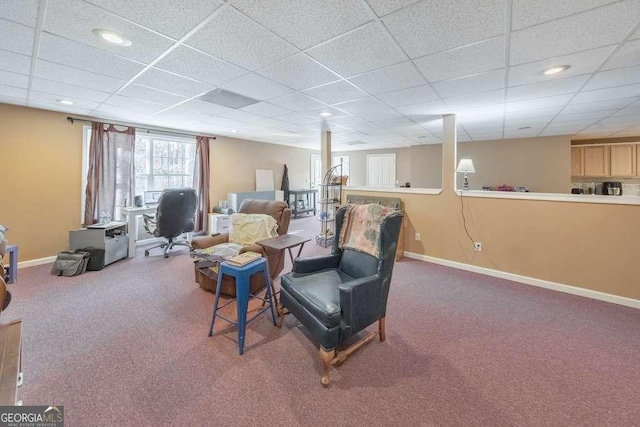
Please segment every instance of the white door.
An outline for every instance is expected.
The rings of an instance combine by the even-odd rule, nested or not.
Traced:
[[[342,160],[342,170],[341,175],[345,176],[349,176],[350,175],[349,168],[349,156],[344,156],[336,155],[338,156],[333,156],[332,166],[335,166],[339,165]],[[339,169],[336,173],[340,173]]]
[[[371,187],[394,187],[396,179],[396,163],[395,154],[391,153],[392,154],[367,155],[367,185]]]

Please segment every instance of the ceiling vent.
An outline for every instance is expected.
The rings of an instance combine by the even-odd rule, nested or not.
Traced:
[[[351,142],[347,142],[346,145],[366,145],[366,142],[362,141],[349,141]]]
[[[218,88],[208,92],[197,99],[214,104],[223,106],[228,108],[237,109],[260,102],[258,100],[246,97],[242,95]]]

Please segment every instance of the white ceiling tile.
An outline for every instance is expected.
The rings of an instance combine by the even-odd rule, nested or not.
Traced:
[[[596,102],[640,96],[640,84],[636,84],[632,85],[618,87],[602,89],[583,92],[578,93],[572,101],[571,104],[576,104]]]
[[[313,99],[303,94],[299,93],[296,93],[288,95],[282,97],[271,100],[270,102],[279,106],[292,110],[302,111],[317,108],[323,107],[324,104]]]
[[[26,75],[30,74],[31,62],[31,57],[29,56],[16,53],[5,50],[0,50],[0,70],[2,70]]]
[[[294,92],[289,88],[284,86],[256,74],[251,73],[237,79],[224,85],[223,88],[230,91],[252,98],[260,100],[266,100],[282,96]]]
[[[124,80],[129,80],[144,68],[143,65],[105,52],[98,49],[45,33],[43,33],[39,53],[39,59],[61,64],[91,72],[108,76]]]
[[[55,105],[61,108],[84,108],[91,109],[95,108],[100,104],[98,102],[63,93],[39,92],[35,86],[30,93],[29,104],[33,101]],[[57,100],[59,99],[70,100],[74,102],[74,106],[62,106]]]
[[[315,47],[307,51],[311,56],[331,69],[344,77],[349,77],[397,63],[402,62],[405,58],[401,51],[394,44],[377,23],[372,23],[364,26],[333,40]]]
[[[290,110],[271,104],[267,102],[257,102],[259,103],[252,104],[245,107],[241,108],[241,110],[256,114],[261,116],[270,117],[286,114],[291,112]]]
[[[38,15],[38,11],[40,2],[39,0],[3,0],[0,10],[0,18],[4,18],[18,23],[32,27],[36,27]]]
[[[110,13],[98,7],[82,1],[70,0],[57,0],[48,3],[45,22],[43,27],[44,31],[125,57],[145,63],[150,63],[173,44],[172,40],[142,28]],[[132,41],[131,46],[119,46],[108,42],[92,34],[92,30],[98,28],[108,29],[119,33]],[[73,20],[68,14],[73,10]]]
[[[496,90],[474,94],[445,99],[446,104],[453,110],[485,106],[503,103],[504,101],[504,89]]]
[[[386,15],[399,9],[407,6],[417,2],[419,0],[367,0],[367,2],[378,16],[381,17]]]
[[[631,66],[640,65],[640,39],[636,40],[633,40],[626,43],[611,57],[603,67],[602,70],[608,70]]]
[[[620,42],[640,18],[640,2],[633,0],[618,2],[601,8],[527,28],[512,33],[510,48],[510,65],[516,65],[524,63],[608,45]]]
[[[630,106],[619,110],[615,112],[611,110],[612,116],[612,117],[619,116],[633,116],[640,117],[640,107],[635,106],[637,107]],[[602,112],[599,114],[603,114]]]
[[[376,97],[392,107],[397,107],[414,104],[422,102],[434,100],[439,98],[430,85],[419,86],[410,88],[378,95]]]
[[[455,1],[445,0],[432,0],[418,3],[396,12],[383,18],[383,22],[410,57],[415,58],[490,38],[502,34],[505,27],[505,9],[504,0],[459,0]]]
[[[63,83],[57,82],[36,78],[34,78],[32,84],[32,90],[58,95],[62,95],[77,99],[82,99],[97,102],[103,102],[111,95],[108,93]]]
[[[414,62],[430,82],[446,80],[471,75],[493,70],[504,68],[505,62],[505,43],[504,36],[499,36],[488,40],[430,55],[414,60]]]
[[[1,19],[0,20],[0,49],[4,49],[13,52],[28,55],[32,54],[35,36],[35,29],[19,24]]]
[[[21,99],[26,99],[27,95],[27,90],[23,88],[19,88],[8,86],[0,85],[0,96],[8,97],[12,98]]]
[[[359,112],[354,114],[360,117],[373,122],[382,126],[386,123],[399,121],[405,119],[403,115],[399,113],[396,110],[389,108],[385,109]]]
[[[147,0],[87,0],[87,1],[149,28],[176,39],[180,38],[220,7],[222,3],[217,0],[191,0],[169,1]]]
[[[304,124],[315,121],[319,121],[319,118],[315,119],[303,114],[294,112],[280,116],[274,117],[274,119],[290,123],[297,124]]]
[[[267,8],[265,3],[258,2],[254,0],[235,0],[233,5],[247,15],[301,49],[305,49],[344,33],[371,20],[371,16],[360,0],[270,0]]]
[[[339,81],[304,91],[305,94],[328,104],[332,104],[349,101],[366,97],[369,96],[365,92],[354,86],[346,81]]]
[[[38,60],[36,66],[34,76],[45,79],[74,85],[96,90],[107,92],[115,92],[127,82],[125,81],[81,70],[42,60]]]
[[[203,51],[252,71],[263,67],[296,53],[296,49],[260,25],[231,7],[224,10],[194,35],[185,42]]]
[[[162,91],[135,84],[131,84],[118,93],[119,95],[143,100],[167,106],[170,106],[186,100],[186,98],[175,94]]]
[[[592,111],[594,112],[585,111],[587,112],[575,113],[567,112],[567,110],[570,106],[562,110],[554,120],[555,123],[563,122],[567,122],[582,120],[598,120],[610,115],[617,110]],[[588,105],[586,104],[580,104],[583,105]]]
[[[618,109],[630,104],[632,102],[638,98],[622,98],[618,99],[596,102],[576,104],[573,101],[563,109],[561,114],[578,114],[595,112],[599,112]]]
[[[48,102],[30,101],[27,105],[31,108],[36,108],[73,114],[88,115],[92,112],[90,108],[79,108],[75,106],[71,106],[65,105],[55,102]]]
[[[607,88],[632,84],[640,83],[640,66],[634,66],[625,68],[600,72],[595,74],[583,89],[585,91]]]
[[[539,129],[531,129],[525,130],[527,129],[523,130],[516,130],[506,131],[505,129],[504,135],[504,139],[527,138],[533,138],[537,136],[540,131]]]
[[[261,119],[264,117],[249,112],[237,109],[232,109],[232,110],[221,114],[218,116],[222,117],[248,123],[253,123],[257,120]]]
[[[355,84],[369,93],[375,95],[422,85],[426,83],[424,78],[411,62],[404,62],[402,63],[393,65],[353,77],[349,81]]]
[[[582,76],[570,77],[562,79],[558,79],[549,81],[508,88],[507,93],[507,101],[511,102],[544,97],[549,96],[559,95],[577,92],[588,79],[588,74]]]
[[[613,50],[616,46],[607,46],[599,48],[529,63],[510,67],[508,82],[509,86],[515,86],[559,79],[580,75],[592,73],[598,68],[603,61]],[[569,65],[572,67],[563,72],[553,75],[547,75],[543,74],[544,71],[560,65]]]
[[[555,0],[551,2],[542,0],[513,0],[512,13],[512,29],[516,30],[533,25],[581,12],[617,1],[618,0]]]
[[[185,96],[190,97],[203,93],[212,88],[211,86],[175,75],[155,68],[151,68],[146,71],[139,77],[135,81],[135,83],[141,85]]]
[[[445,105],[442,101],[438,100],[435,101],[425,102],[399,107],[395,109],[406,116],[438,115],[451,113],[451,109]]]
[[[0,85],[10,86],[14,87],[23,88],[28,88],[29,80],[29,76],[0,70]]]
[[[305,54],[299,53],[260,70],[256,72],[261,75],[291,88],[298,90],[302,90],[329,83],[340,79],[340,77],[322,66]]]
[[[313,109],[305,111],[305,114],[320,120],[328,118],[319,114],[323,113],[331,113],[330,117],[335,118],[348,116],[351,114],[332,107],[326,106],[321,108]]]
[[[387,105],[376,99],[372,97],[362,99],[339,104],[334,106],[340,109],[347,112],[353,114],[376,111],[385,110],[390,109]]]
[[[221,60],[183,45],[174,50],[156,64],[157,68],[172,72],[183,76],[217,86],[233,80],[249,72],[230,63]]]
[[[553,136],[572,135],[576,134],[579,130],[580,129],[572,128],[559,128],[555,129],[551,128],[552,129],[546,129],[541,132],[538,136],[544,137],[545,136]]]
[[[511,109],[506,109],[505,120],[530,119],[536,119],[534,120],[545,118],[549,121],[563,110],[563,105],[554,105],[541,108],[536,108],[532,109],[528,108],[530,104],[526,100],[522,103],[516,105],[523,108]]]
[[[0,103],[12,104],[13,105],[25,106],[27,105],[26,96],[26,90],[25,92],[25,96],[23,97],[19,97],[3,96],[2,93],[2,86],[0,86]],[[14,89],[18,90],[16,88],[12,88],[10,89]]]
[[[585,119],[587,120],[564,121],[560,121],[554,120],[547,125],[547,128],[578,128],[578,130],[585,128],[593,124],[600,119]]]
[[[506,105],[506,110],[507,112],[543,109],[554,107],[561,107],[567,104],[573,95],[569,94],[566,94],[533,99],[521,101],[509,102]]]
[[[220,105],[214,104],[196,99],[193,99],[172,108],[172,110],[187,111],[210,115],[219,115],[230,112],[235,110]]]
[[[432,86],[441,97],[446,98],[467,95],[479,92],[484,92],[504,88],[505,79],[504,74],[504,70],[497,70],[481,74],[435,83]]]

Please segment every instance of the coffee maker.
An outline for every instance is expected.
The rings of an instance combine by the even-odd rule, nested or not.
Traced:
[[[610,195],[621,196],[622,194],[622,186],[621,182],[603,182],[602,185],[602,195]]]

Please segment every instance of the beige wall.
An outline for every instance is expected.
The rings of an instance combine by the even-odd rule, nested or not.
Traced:
[[[10,227],[7,237],[10,243],[19,244],[19,261],[51,256],[68,247],[68,231],[80,227],[81,182],[82,166],[82,125],[68,123],[65,114],[4,104],[0,104],[0,160],[4,190],[0,204],[0,223]]]
[[[555,193],[570,193],[571,183],[571,164],[570,151],[571,141],[569,136],[552,137],[528,138],[459,143],[458,148],[458,158],[472,158],[477,173],[469,175],[470,189],[481,190],[483,185],[495,188],[500,185],[523,186],[529,188],[532,192]],[[461,188],[462,179],[458,184]]]
[[[367,155],[380,154],[396,154],[396,179],[403,183],[411,180],[411,159],[410,148],[399,148],[397,149],[365,150],[359,151],[346,151],[334,152],[333,156],[349,156],[349,175],[348,185],[355,186],[366,186]]]
[[[212,206],[216,205],[218,200],[227,200],[227,192],[244,192],[255,191],[255,169],[269,169],[273,170],[276,189],[280,190],[284,166],[286,163],[288,170],[290,189],[296,189],[309,188],[311,154],[319,154],[319,151],[298,148],[225,137],[218,137],[212,141],[210,149],[211,183],[210,193]]]
[[[411,167],[412,187],[421,188],[441,188],[442,184],[442,144],[429,144],[427,145],[419,145],[411,147]]]

